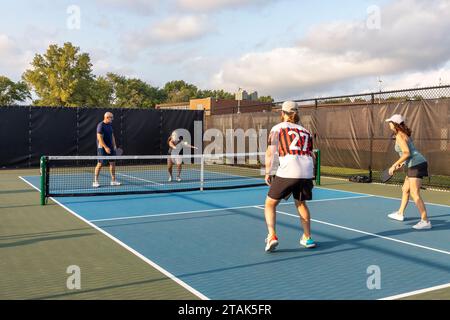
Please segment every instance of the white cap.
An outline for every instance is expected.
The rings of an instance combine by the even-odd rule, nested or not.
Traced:
[[[298,107],[296,102],[292,101],[285,101],[282,105],[282,111],[289,113],[296,112],[298,111]]]
[[[396,114],[390,117],[390,118],[385,120],[385,122],[391,122],[395,123],[400,124],[404,122],[405,122],[405,118],[401,115],[400,114]]]

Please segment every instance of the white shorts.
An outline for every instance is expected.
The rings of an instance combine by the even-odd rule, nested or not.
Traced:
[[[181,165],[183,160],[182,156],[180,155],[170,155],[168,159],[173,163],[177,165]]]

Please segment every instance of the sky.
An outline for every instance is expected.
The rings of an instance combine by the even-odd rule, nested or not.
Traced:
[[[235,93],[239,88],[258,92],[260,96],[270,95],[277,101],[369,92],[395,89],[412,88],[450,83],[450,0],[318,0],[314,1],[286,0],[30,0],[2,1],[0,18],[0,73],[18,82],[36,53],[44,54],[50,44],[62,44],[70,42],[90,55],[94,74],[99,75],[113,72],[129,77],[139,78],[154,86],[160,87],[171,80],[184,80],[203,89],[222,89]]]

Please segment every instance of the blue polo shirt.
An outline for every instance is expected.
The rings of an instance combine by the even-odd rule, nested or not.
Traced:
[[[112,124],[107,124],[102,121],[97,126],[97,133],[103,135],[103,139],[106,145],[107,146],[111,149],[113,149],[113,129]],[[101,149],[101,147],[97,138],[97,147]]]

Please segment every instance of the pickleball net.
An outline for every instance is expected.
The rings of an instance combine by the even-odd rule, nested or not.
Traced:
[[[212,154],[145,156],[42,156],[41,161],[41,203],[45,204],[48,197],[90,196],[136,194],[176,192],[203,190],[232,189],[261,186],[265,185],[264,177],[265,169],[265,153],[241,153],[237,154]],[[115,163],[115,180],[119,185],[111,185],[112,179],[110,169],[110,162]],[[97,180],[99,185],[94,185],[95,176],[94,170],[99,162],[103,163]],[[172,176],[168,171],[168,161],[172,162]],[[179,173],[177,164],[181,164]]]

